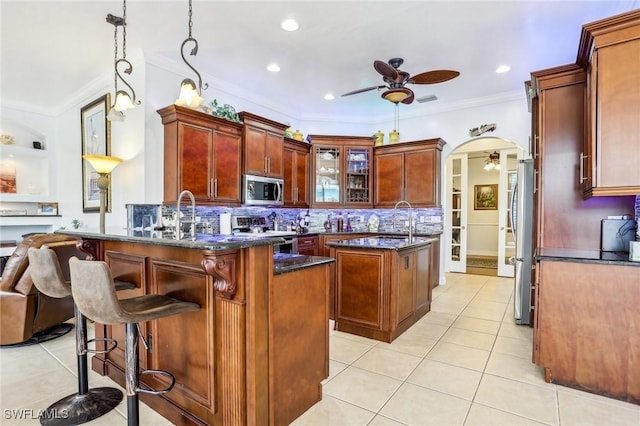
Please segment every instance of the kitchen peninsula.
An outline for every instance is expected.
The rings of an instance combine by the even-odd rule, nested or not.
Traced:
[[[433,273],[431,246],[439,239],[398,236],[376,236],[372,237],[333,241],[326,243],[331,249],[331,256],[336,259],[335,329],[386,342],[391,342],[405,331],[431,309],[432,281],[438,279]]]
[[[61,230],[56,232],[80,238],[78,246],[92,258],[107,262],[115,278],[134,283],[137,288],[119,293],[124,298],[148,294],[163,294],[201,305],[199,311],[141,324],[141,335],[145,337],[148,347],[141,346],[141,368],[167,370],[176,377],[176,386],[164,396],[140,395],[143,401],[175,424],[220,425],[287,425],[322,398],[321,381],[328,376],[329,265],[334,259],[312,256],[274,256],[273,245],[283,241],[281,237],[265,237],[229,235],[200,235],[193,239],[168,239],[150,232],[138,233],[121,229],[102,234],[96,232]],[[124,327],[95,324],[95,336],[115,338],[119,344],[115,350],[107,354],[96,354],[92,359],[92,368],[100,374],[107,375],[120,384],[124,385]],[[144,383],[152,387],[163,388],[162,377],[143,376]]]

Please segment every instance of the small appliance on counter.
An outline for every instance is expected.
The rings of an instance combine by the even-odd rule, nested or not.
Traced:
[[[637,224],[634,219],[603,219],[601,222],[601,251],[606,252],[629,252],[630,248],[630,242],[635,240],[635,236]]]

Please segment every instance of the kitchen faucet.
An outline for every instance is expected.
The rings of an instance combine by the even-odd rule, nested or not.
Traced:
[[[192,237],[195,237],[195,207],[195,198],[192,192],[188,190],[184,190],[179,194],[176,206],[177,223],[176,226],[176,239],[179,240],[182,238],[182,223],[180,219],[180,207],[183,196],[188,195],[191,200],[192,213],[191,222],[191,231]]]
[[[413,243],[413,223],[412,210],[412,206],[409,202],[404,200],[400,200],[400,201],[396,203],[394,207],[394,211],[397,209],[400,204],[405,204],[408,206],[409,218],[409,231],[408,235],[409,243]],[[394,214],[394,219],[395,217],[395,212]],[[394,224],[394,229],[395,227],[395,222]]]

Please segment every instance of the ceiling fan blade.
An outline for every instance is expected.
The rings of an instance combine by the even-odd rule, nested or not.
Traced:
[[[461,74],[457,71],[449,70],[434,70],[425,72],[412,76],[409,82],[416,84],[432,84],[444,82],[455,78]]]
[[[379,89],[386,88],[386,86],[385,85],[382,85],[378,86],[374,86],[366,88],[360,89],[343,94],[340,96],[347,96],[364,92],[376,89],[381,90]]]
[[[390,79],[395,80],[398,76],[398,72],[394,67],[387,63],[379,60],[375,60],[373,64],[374,69],[381,75]]]
[[[411,91],[410,95],[405,99],[401,101],[401,103],[406,104],[410,104],[414,101],[415,95],[413,91]],[[410,90],[409,88],[408,90]]]

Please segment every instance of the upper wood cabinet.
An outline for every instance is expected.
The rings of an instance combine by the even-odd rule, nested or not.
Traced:
[[[346,206],[358,208],[369,208],[373,206],[372,199],[373,174],[371,170],[374,141],[374,137],[344,136],[310,135],[312,143],[311,204],[313,208],[338,208]]]
[[[284,191],[284,202],[285,206],[300,207],[309,207],[309,182],[308,184],[309,171],[310,153],[311,145],[305,142],[295,140],[289,138],[285,138],[284,143],[283,157]]]
[[[158,110],[164,125],[164,204],[175,203],[181,190],[190,190],[199,204],[222,205],[241,205],[241,147],[242,125],[207,114],[193,109],[172,105]]]
[[[244,124],[243,139],[243,173],[252,175],[273,177],[276,178],[283,178],[284,174],[283,169],[283,155],[284,133],[288,125],[280,123],[246,112],[240,112],[239,115]]]
[[[441,152],[445,142],[439,138],[433,139],[380,146],[374,147],[374,168],[375,172],[374,193],[374,207],[393,207],[399,200],[405,200],[411,203],[413,207],[440,207]]]
[[[640,193],[640,114],[640,9],[631,12],[584,25],[582,31],[578,55],[578,63],[587,71],[587,135],[581,161],[581,179],[585,197],[608,195],[634,195]]]

